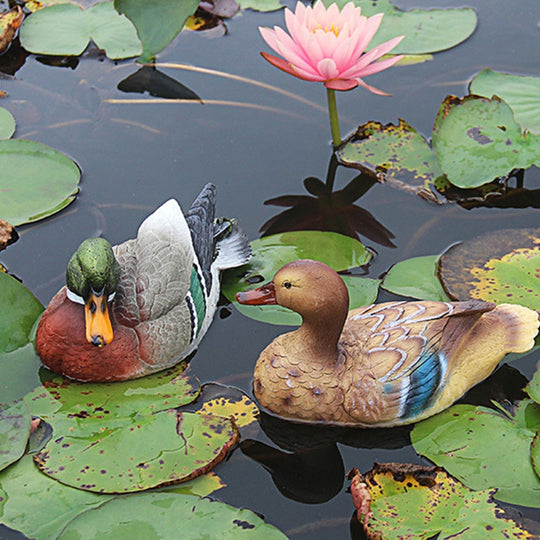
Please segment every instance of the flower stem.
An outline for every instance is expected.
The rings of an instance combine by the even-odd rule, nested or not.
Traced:
[[[327,93],[328,107],[333,146],[336,147],[342,142],[341,139],[337,109],[335,93],[335,90],[327,88]]]

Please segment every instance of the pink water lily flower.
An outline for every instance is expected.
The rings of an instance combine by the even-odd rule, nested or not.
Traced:
[[[346,91],[360,85],[374,93],[384,95],[389,95],[365,83],[361,78],[384,70],[396,64],[403,56],[399,56],[378,60],[384,55],[388,53],[401,41],[404,36],[395,37],[365,53],[366,48],[380,26],[383,14],[378,14],[368,17],[361,15],[361,8],[355,6],[353,2],[347,3],[341,11],[335,3],[327,7],[319,0],[313,7],[298,2],[294,13],[285,8],[285,20],[290,36],[281,27],[267,28],[259,28],[262,36],[268,45],[284,58],[262,52],[263,57],[276,67],[303,80],[323,82],[328,89]]]

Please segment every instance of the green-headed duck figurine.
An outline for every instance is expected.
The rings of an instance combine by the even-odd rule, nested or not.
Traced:
[[[277,304],[299,313],[304,321],[299,329],[279,336],[261,352],[254,371],[254,394],[261,405],[273,414],[291,421],[362,427],[390,427],[416,422],[446,409],[469,389],[489,376],[506,353],[522,353],[532,348],[539,328],[539,313],[521,306],[505,304],[497,305],[480,301],[454,302],[420,301],[412,302],[398,301],[371,305],[349,311],[348,291],[342,279],[334,270],[322,263],[310,260],[298,260],[282,267],[270,283],[256,289],[236,294],[240,303],[254,305]]]
[[[103,238],[92,238],[84,241],[69,261],[66,273],[66,285],[54,297],[42,316],[37,329],[36,342],[37,352],[45,366],[55,372],[79,381],[118,381],[140,377],[173,366],[194,351],[210,325],[219,300],[220,272],[224,269],[239,266],[249,261],[251,251],[246,238],[234,221],[214,218],[216,197],[214,185],[207,184],[184,217],[177,201],[170,199],[142,222],[136,238],[113,247]]]

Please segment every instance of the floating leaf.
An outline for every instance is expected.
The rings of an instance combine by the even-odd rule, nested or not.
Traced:
[[[392,293],[421,300],[449,301],[449,299],[442,286],[437,276],[437,266],[439,255],[426,256],[411,258],[393,265],[385,276],[381,287]]]
[[[535,402],[540,404],[540,361],[537,366],[536,372],[534,373],[533,377],[526,387],[525,390],[528,394]]]
[[[129,417],[108,418],[105,422],[101,415],[85,417],[81,420],[56,416],[53,420],[53,437],[42,450],[33,457],[41,471],[65,484],[79,489],[103,493],[121,493],[145,490],[165,484],[176,483],[191,479],[210,470],[222,460],[238,440],[238,431],[229,419],[193,413],[181,413],[171,410],[152,414],[136,414]]]
[[[17,241],[19,237],[17,232],[15,228],[10,224],[6,221],[0,218],[0,251],[7,248],[7,247]]]
[[[457,405],[431,418],[416,424],[411,434],[411,439],[415,450],[446,470],[472,489],[479,490],[498,488],[494,498],[506,502],[531,507],[540,507],[540,478],[535,472],[531,463],[530,451],[532,441],[540,427],[540,405],[530,401],[522,401],[516,409],[514,416],[508,416],[487,408],[468,405]],[[509,459],[500,459],[505,455]]]
[[[37,371],[39,361],[35,353],[31,340],[32,330],[37,319],[43,311],[43,306],[19,281],[0,271],[0,393],[2,401],[12,401],[21,397],[38,384]]]
[[[513,538],[532,539],[532,535],[504,516],[504,512],[492,502],[493,491],[488,490],[476,492],[469,489],[451,477],[442,468],[394,463],[377,464],[364,476],[354,469],[351,487],[351,493],[358,509],[359,517],[369,538],[383,538],[387,540],[409,538],[460,538],[464,539],[485,538],[492,540]]]
[[[66,486],[41,473],[34,464],[32,456],[26,455],[16,463],[0,473],[0,523],[4,524],[13,529],[20,531],[28,537],[39,540],[49,540],[57,537],[67,524],[78,515],[92,508],[99,507],[111,497],[83,491]]]
[[[436,152],[439,165],[452,184],[462,188],[473,188],[492,181],[498,177],[504,177],[517,168],[527,168],[536,163],[540,164],[540,137],[529,133],[523,136],[520,126],[515,122],[510,107],[498,98],[489,99],[473,96],[467,96],[461,99],[449,95],[441,104],[433,131],[432,145]]]
[[[58,376],[54,376],[25,397],[32,414],[53,423],[55,418],[59,415],[82,418],[91,417],[104,420],[129,417],[135,414],[150,414],[182,406],[193,401],[199,393],[199,388],[193,385],[184,374],[185,363],[181,363],[169,369],[139,379],[112,383],[81,383]]]
[[[125,15],[134,24],[143,47],[142,53],[139,59],[140,62],[151,62],[159,52],[164,49],[181,30],[188,16],[192,15],[197,8],[200,0],[184,0],[180,2],[176,0],[146,0],[142,2],[138,0],[114,0],[114,7],[120,13]]]
[[[388,182],[397,187],[401,184],[405,190],[411,190],[429,196],[431,188],[443,174],[438,164],[436,156],[425,138],[405,121],[400,118],[399,125],[388,124],[384,125],[378,122],[368,122],[360,126],[353,135],[349,137],[339,149],[337,153],[341,163],[349,167],[358,169],[376,178],[382,182]]]
[[[7,109],[0,107],[0,139],[8,139],[12,136],[15,131],[16,124],[14,119],[10,112]]]
[[[323,262],[338,271],[363,265],[371,260],[372,254],[358,240],[332,232],[310,231],[293,231],[261,238],[251,242],[253,256],[249,264],[229,271],[225,274],[222,286],[222,293],[233,302],[239,311],[250,318],[273,324],[298,325],[301,321],[300,316],[281,306],[246,306],[238,304],[235,300],[235,293],[271,281],[277,271],[286,264],[298,259],[314,259]],[[362,305],[369,304],[375,299],[379,280],[364,280],[358,277],[351,277],[346,283],[355,285],[355,290],[351,296]]]
[[[21,6],[16,6],[10,10],[0,13],[0,54],[4,52],[8,48],[15,36],[17,30],[20,26],[23,19],[23,12]]]
[[[238,2],[242,9],[250,9],[263,12],[275,11],[284,8],[283,4],[278,0],[239,0]]]
[[[259,410],[256,404],[245,395],[241,395],[239,399],[228,398],[224,396],[215,398],[204,403],[198,412],[202,414],[219,416],[234,419],[235,423],[238,427],[244,427],[250,424],[256,420],[259,414]]]
[[[217,474],[213,471],[183,483],[163,487],[155,491],[164,491],[168,493],[179,493],[189,495],[196,495],[202,497],[207,496],[222,488],[226,487],[226,485]]]
[[[533,309],[540,309],[540,229],[513,229],[488,232],[472,239],[452,246],[441,255],[439,263],[439,276],[448,295],[456,300],[476,299],[498,303],[509,303],[520,304]]]
[[[142,49],[135,28],[127,18],[119,14],[114,8],[112,2],[101,2],[84,11],[80,6],[70,3],[58,4],[43,8],[34,13],[25,20],[20,31],[20,38],[22,46],[27,50],[33,53],[40,54],[66,56],[70,55],[77,56],[83,53],[92,38],[98,47],[104,49],[108,57],[114,59],[127,58],[139,55]]]
[[[7,404],[0,404],[0,471],[21,458],[24,453],[30,431],[30,416],[28,408],[24,401],[20,400]]]
[[[512,110],[516,121],[522,129],[537,135],[540,135],[540,77],[524,76],[498,72],[488,69],[483,70],[474,77],[469,86],[469,93],[490,98],[495,95],[504,100]]]
[[[370,44],[370,49],[396,36],[405,35],[404,39],[392,50],[392,54],[420,54],[437,52],[451,48],[466,40],[475,30],[477,23],[477,17],[473,8],[440,9],[432,9],[428,10],[416,9],[404,12],[395,6],[388,0],[356,0],[355,4],[361,7],[363,15],[370,16],[379,13],[384,13],[384,17],[380,27]],[[350,0],[337,0],[338,6],[342,7]],[[323,0],[328,7],[335,0]]]
[[[61,210],[74,200],[78,191],[78,185],[80,178],[80,171],[76,164],[65,155],[43,144],[33,141],[12,139],[0,141],[0,187],[2,194],[0,201],[0,215],[15,226],[43,219]]]
[[[538,476],[540,477],[540,429],[536,434],[531,445],[531,460],[534,468]]]
[[[160,540],[164,538],[177,538],[181,536],[188,538],[217,538],[225,540],[255,539],[274,540],[287,540],[285,535],[249,510],[235,508],[223,503],[193,496],[170,493],[146,493],[111,500],[97,510],[83,514],[71,522],[60,536],[59,540],[74,540],[82,538],[86,540],[132,538],[143,538],[147,540]]]

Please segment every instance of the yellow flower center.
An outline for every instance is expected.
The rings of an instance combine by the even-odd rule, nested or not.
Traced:
[[[340,28],[333,23],[330,27],[326,26],[322,27],[320,24],[311,32],[315,33],[317,30],[321,30],[325,33],[333,33],[336,37],[338,36],[340,32]]]

